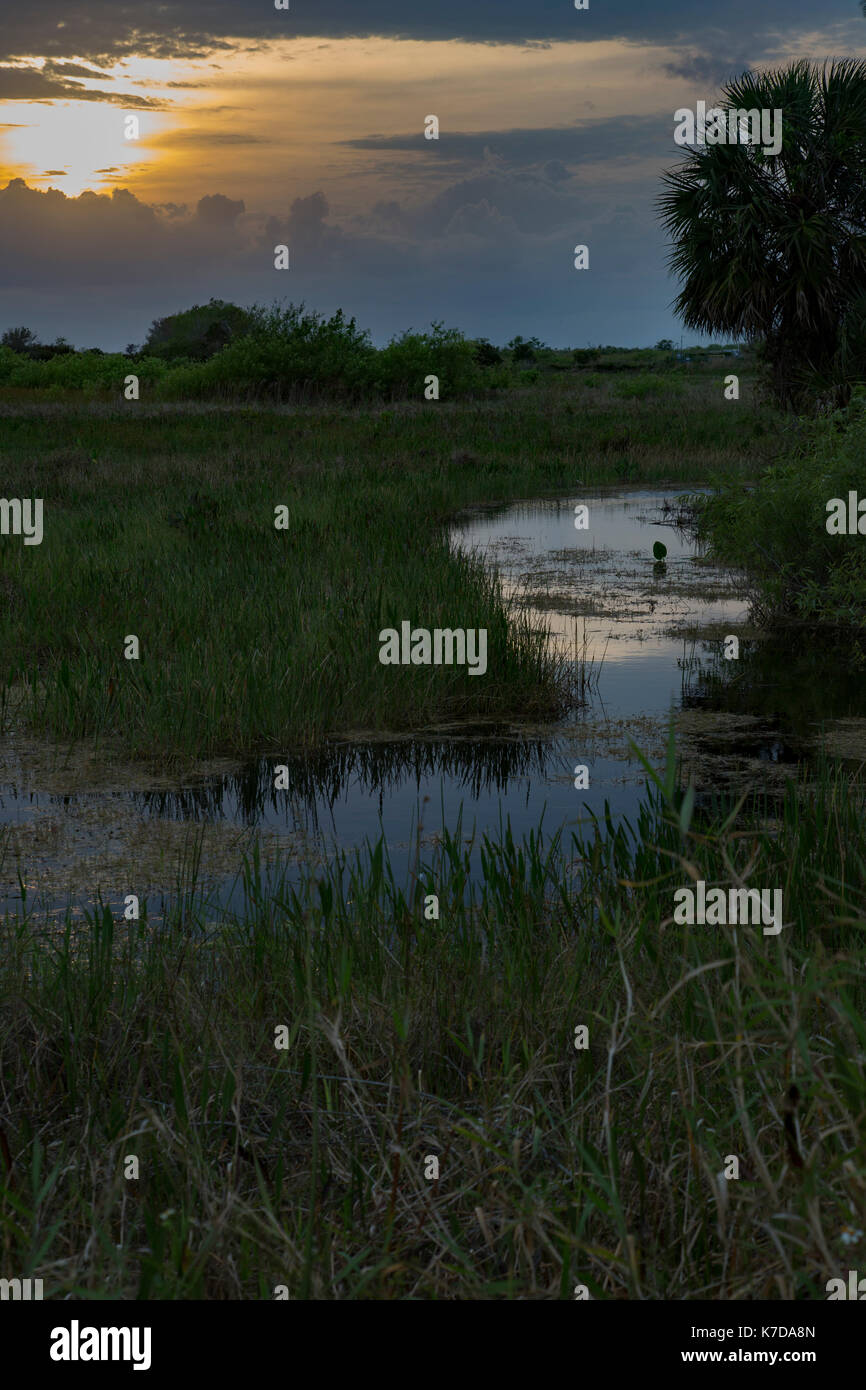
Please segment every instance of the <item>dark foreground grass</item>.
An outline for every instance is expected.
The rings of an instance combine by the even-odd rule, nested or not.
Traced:
[[[1,948],[0,1236],[4,1274],[45,1279],[45,1297],[269,1298],[283,1285],[291,1298],[572,1298],[579,1283],[597,1298],[701,1299],[824,1298],[826,1281],[864,1263],[866,1218],[863,933],[866,915],[862,788],[828,772],[813,791],[791,797],[774,831],[741,821],[690,823],[689,802],[657,788],[633,834],[602,827],[579,842],[486,843],[484,883],[469,891],[465,845],[446,840],[438,867],[397,886],[380,850],[301,889],[266,887],[255,860],[246,865],[243,911],[221,919],[192,890],[162,924],[114,922],[107,911],[58,935],[31,918],[3,922]],[[685,927],[672,924],[673,890],[693,881],[784,890],[784,930],[775,938],[755,927]],[[439,894],[440,920],[425,919],[424,896]],[[730,1155],[739,1157],[739,1179],[721,1179]],[[589,1027],[589,1049],[573,1047],[578,1024]],[[288,1049],[274,1048],[277,1026],[288,1028]],[[124,1176],[130,1155],[139,1158],[139,1178]],[[430,1155],[439,1158],[439,1180],[428,1179]]]
[[[563,701],[557,670],[475,561],[455,557],[447,547],[446,520],[460,507],[548,493],[575,495],[596,484],[671,482],[685,487],[754,473],[776,448],[776,417],[753,400],[747,377],[740,402],[724,401],[722,366],[692,378],[658,372],[647,395],[614,375],[557,378],[498,399],[456,404],[441,402],[371,410],[331,408],[274,410],[59,404],[22,405],[5,398],[0,453],[5,498],[43,498],[45,537],[38,547],[11,536],[0,537],[0,659],[5,678],[36,728],[58,737],[113,736],[135,755],[190,756],[268,752],[361,728],[392,731],[455,719],[548,718]],[[479,678],[458,667],[383,667],[379,662],[379,631],[407,620],[424,628],[488,628],[488,672]],[[139,637],[141,660],[124,660],[125,637]],[[275,507],[288,507],[288,530],[275,530]]]

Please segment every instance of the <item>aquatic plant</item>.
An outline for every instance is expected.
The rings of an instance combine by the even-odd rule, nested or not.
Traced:
[[[771,825],[757,808],[725,807],[712,817],[677,787],[673,753],[632,826],[605,815],[568,839],[536,832],[516,843],[509,827],[482,842],[483,880],[470,880],[468,839],[461,824],[400,880],[381,842],[294,882],[250,851],[240,872],[234,911],[216,906],[196,877],[193,853],[160,920],[144,902],[141,921],[117,921],[107,906],[47,923],[28,898],[19,913],[0,919],[0,1034],[4,1100],[0,1115],[0,1213],[7,1267],[45,1279],[46,1298],[271,1299],[278,1282],[296,1299],[571,1299],[578,1280],[598,1299],[816,1299],[851,1260],[849,1230],[861,1231],[866,985],[862,782],[824,770],[811,786],[793,787]],[[776,885],[784,891],[784,930],[681,928],[672,922],[674,891],[695,878],[721,886]],[[742,1181],[725,1180],[732,1154]]]

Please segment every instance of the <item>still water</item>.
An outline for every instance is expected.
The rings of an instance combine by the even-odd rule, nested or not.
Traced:
[[[557,726],[464,727],[434,737],[335,742],[313,755],[215,765],[180,786],[82,749],[49,748],[13,730],[0,757],[0,890],[7,909],[20,908],[21,876],[28,898],[53,909],[92,902],[97,892],[116,908],[131,891],[152,901],[175,888],[179,861],[200,854],[199,880],[216,885],[216,900],[231,903],[239,857],[257,835],[266,864],[276,854],[300,877],[340,850],[351,852],[383,835],[398,884],[434,855],[444,826],[472,845],[472,870],[480,867],[479,840],[509,822],[516,839],[532,829],[576,828],[609,807],[613,819],[635,816],[646,774],[632,744],[662,767],[670,722],[673,718],[684,768],[705,798],[734,784],[776,788],[830,731],[854,757],[862,742],[860,683],[855,673],[819,674],[813,654],[766,640],[750,629],[744,582],[706,562],[681,524],[677,491],[620,490],[478,509],[454,520],[451,545],[479,553],[498,571],[506,597],[549,631],[549,642],[585,675],[570,709]],[[274,791],[275,763],[289,764],[291,791]],[[725,660],[724,641],[731,634],[740,638],[739,660]],[[588,529],[575,529],[575,507],[589,507]],[[589,788],[574,786],[579,766],[588,769]],[[664,563],[652,560],[656,540],[668,549]]]

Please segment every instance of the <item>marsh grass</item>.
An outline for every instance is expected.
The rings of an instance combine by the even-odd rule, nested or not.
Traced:
[[[861,485],[864,444],[866,440],[866,395],[862,387],[847,410],[799,423],[799,429],[791,435],[785,453],[761,474],[754,489],[747,490],[731,479],[714,495],[694,499],[697,525],[713,559],[749,570],[754,590],[753,609],[766,625],[799,627],[798,640],[812,641],[815,633],[848,642],[858,654],[861,667],[864,659],[863,615],[866,592],[866,564],[859,534],[847,535],[848,517],[842,524],[842,533],[829,532],[831,499],[847,500]]]
[[[578,621],[576,616],[573,620],[572,660],[568,667],[572,674],[573,686],[576,698],[585,702],[593,690],[597,690],[610,640],[609,634],[600,656],[597,656],[586,625],[586,616],[581,619],[581,630],[578,636]]]
[[[866,917],[862,787],[827,769],[808,794],[791,786],[783,815],[767,828],[743,806],[701,818],[678,788],[671,758],[632,828],[603,818],[572,836],[485,839],[482,880],[472,883],[462,834],[446,835],[437,858],[397,883],[381,842],[298,885],[266,876],[254,850],[242,868],[243,908],[220,914],[195,887],[194,862],[160,922],[122,923],[100,908],[81,926],[49,931],[31,911],[2,922],[0,993],[2,1016],[0,1211],[4,1270],[45,1279],[46,1297],[267,1298],[283,1283],[293,1298],[570,1298],[577,1282],[601,1299],[823,1298],[825,1282],[864,1258],[842,1235],[866,1228],[863,933]],[[753,928],[678,927],[672,923],[673,889],[701,876],[709,883],[783,887],[785,929],[774,939]],[[740,1157],[740,1179],[720,1181],[728,1154]],[[440,920],[425,920],[425,894],[439,894]],[[574,1050],[574,1028],[589,1026],[589,1050]],[[439,1181],[424,1179],[426,1155],[439,1156]],[[123,1178],[128,1154],[140,1157],[140,1179]],[[274,1049],[274,1028],[288,1025],[289,1050]]]
[[[0,657],[5,678],[29,689],[29,720],[37,730],[60,737],[116,735],[130,753],[179,758],[272,751],[362,727],[382,731],[465,718],[553,718],[561,711],[563,695],[555,664],[507,606],[480,562],[452,553],[447,542],[447,519],[469,505],[626,482],[687,484],[746,474],[773,451],[772,414],[745,393],[737,412],[726,409],[719,383],[707,372],[685,383],[674,413],[664,395],[624,401],[612,394],[613,376],[591,391],[562,376],[494,400],[397,404],[390,409],[196,410],[130,402],[117,409],[83,403],[5,410],[1,451],[5,495],[45,499],[45,540],[36,548],[4,536],[0,548]],[[406,619],[421,627],[488,627],[488,674],[473,679],[464,668],[381,667],[377,633]],[[134,632],[141,642],[141,661],[124,660],[124,637]],[[288,506],[289,530],[274,530],[274,508]]]

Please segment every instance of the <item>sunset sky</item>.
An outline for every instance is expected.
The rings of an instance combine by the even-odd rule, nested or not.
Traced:
[[[866,23],[857,0],[728,0],[724,5],[670,0],[592,0],[584,13],[567,0],[442,0],[414,5],[398,0],[294,0],[286,12],[267,0],[0,1],[0,329],[26,323],[48,341],[62,334],[79,346],[119,347],[144,338],[152,318],[215,296],[246,303],[290,298],[329,313],[342,306],[380,341],[436,319],[501,343],[518,332],[557,345],[646,344],[681,331],[669,308],[675,289],[665,270],[665,241],[654,214],[660,172],[682,157],[673,142],[674,110],[717,97],[720,83],[750,66],[772,66],[800,57],[866,56]],[[292,270],[273,270],[273,246],[282,241],[291,247]],[[573,270],[573,246],[590,245],[590,271]],[[424,140],[424,118],[433,113],[441,120],[440,140]],[[125,139],[125,120],[136,115],[140,139]]]

